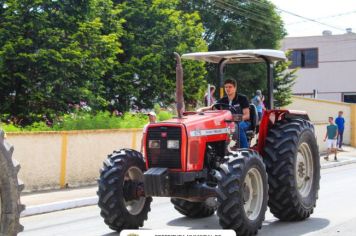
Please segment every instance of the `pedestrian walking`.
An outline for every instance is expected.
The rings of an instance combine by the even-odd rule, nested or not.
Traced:
[[[343,111],[339,111],[338,113],[338,117],[335,120],[336,126],[337,124],[338,129],[337,144],[339,149],[342,150],[343,137],[344,129],[345,120],[343,116]]]
[[[338,129],[337,125],[334,124],[334,120],[333,117],[329,117],[328,122],[329,120],[329,124],[327,127],[327,131],[324,140],[324,142],[327,141],[327,156],[323,158],[328,161],[330,153],[334,152],[335,156],[334,155],[334,160],[337,161],[337,143]]]

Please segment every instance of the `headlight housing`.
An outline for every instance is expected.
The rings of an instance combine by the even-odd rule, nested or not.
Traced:
[[[179,149],[180,147],[180,145],[179,140],[167,140],[167,149]]]
[[[160,147],[160,140],[149,140],[149,145],[148,145],[150,149],[159,149]]]

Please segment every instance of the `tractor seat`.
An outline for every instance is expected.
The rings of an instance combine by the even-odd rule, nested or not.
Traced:
[[[249,108],[250,112],[250,123],[251,123],[250,127],[246,132],[247,137],[248,139],[252,139],[256,133],[256,129],[259,124],[259,119],[257,109],[255,105],[254,104],[250,104]]]

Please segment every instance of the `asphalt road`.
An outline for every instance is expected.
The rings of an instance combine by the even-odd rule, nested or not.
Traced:
[[[259,235],[266,235],[270,236],[281,235],[295,236],[304,235],[352,235],[356,235],[356,164],[322,170],[321,187],[319,194],[319,199],[314,213],[308,220],[301,222],[279,222],[268,210],[266,214],[266,219],[261,230],[259,231]],[[67,236],[76,235],[118,235],[107,227],[100,216],[98,207],[93,206],[22,218],[21,222],[25,227],[25,231],[19,235],[28,236],[36,236],[63,235]],[[208,218],[198,219],[191,219],[184,217],[175,211],[168,198],[155,198],[151,206],[151,211],[145,224],[143,229],[220,229],[217,216],[214,215]]]

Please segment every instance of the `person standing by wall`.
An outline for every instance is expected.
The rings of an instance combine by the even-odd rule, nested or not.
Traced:
[[[328,161],[329,159],[329,154],[333,152],[335,153],[334,160],[337,161],[337,145],[338,127],[334,123],[333,117],[329,117],[329,124],[327,127],[327,131],[324,140],[324,142],[327,141],[327,148],[328,146],[327,152],[327,156],[323,158]]]
[[[336,126],[337,124],[338,129],[337,144],[339,149],[342,149],[343,137],[344,129],[345,119],[343,117],[343,111],[339,111],[338,113],[338,117],[335,120]]]
[[[216,88],[215,87],[214,85],[210,85],[208,88],[208,92],[205,94],[204,99],[204,104],[205,106],[209,106],[215,103],[214,93]],[[210,94],[209,92],[210,90]]]
[[[155,112],[153,111],[152,111],[147,114],[149,118],[149,123],[146,124],[143,129],[143,133],[141,141],[141,147],[140,151],[143,155],[143,137],[146,132],[147,132],[147,128],[149,124],[151,124],[156,123],[157,117]]]
[[[261,120],[263,112],[263,100],[262,102],[263,96],[261,90],[257,90],[256,93],[257,94],[253,97],[252,102],[256,107],[258,113],[259,121]]]

